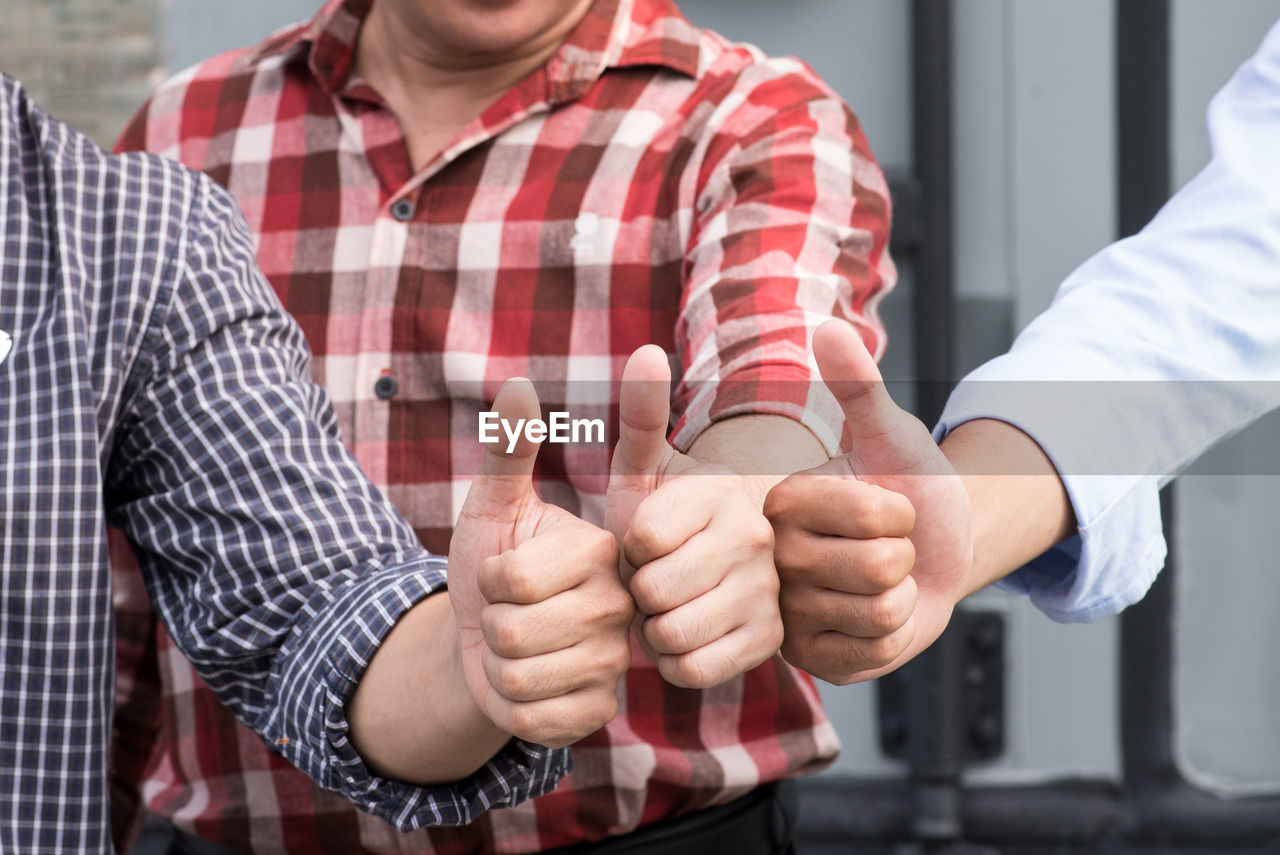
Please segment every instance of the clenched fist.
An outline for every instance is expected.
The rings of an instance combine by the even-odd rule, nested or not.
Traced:
[[[783,635],[778,606],[778,578],[773,562],[773,531],[741,477],[726,468],[702,464],[668,445],[670,370],[663,350],[651,345],[636,350],[625,367],[620,398],[620,438],[613,457],[606,503],[606,526],[618,536],[623,548],[623,576],[639,610],[636,632],[640,645],[668,682],[682,687],[707,688],[722,683],[764,662],[777,651]]]
[[[571,744],[607,724],[617,713],[616,685],[630,664],[629,630],[635,607],[618,576],[618,550],[614,536],[538,499],[531,482],[538,446],[523,436],[509,455],[488,446],[480,474],[473,483],[456,524],[449,555],[449,591],[461,648],[461,663],[467,688],[482,712],[500,729],[528,741],[554,747]],[[528,380],[518,379],[506,382],[494,402],[500,418],[511,423],[540,416],[537,395]]]
[[[887,393],[875,365],[855,331],[844,321],[828,321],[814,333],[814,353],[823,378],[843,409],[852,437],[852,451],[821,466],[791,476],[771,489],[764,506],[776,535],[776,560],[782,584],[780,599],[787,636],[781,650],[789,662],[836,685],[874,678],[903,664],[933,642],[945,627],[964,587],[974,557],[969,501],[965,486],[921,422],[897,407]]]

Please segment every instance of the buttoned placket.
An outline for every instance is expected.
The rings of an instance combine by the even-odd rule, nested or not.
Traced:
[[[551,102],[541,97],[511,111],[499,121],[489,124],[481,117],[465,127],[454,142],[443,149],[405,184],[394,190],[380,210],[371,234],[356,356],[353,435],[347,440],[358,448],[357,456],[375,482],[385,486],[390,468],[388,444],[394,402],[409,393],[409,379],[398,375],[393,323],[403,277],[401,269],[415,254],[413,242],[428,239],[429,229],[423,212],[430,206],[432,180],[460,156],[532,116],[550,111]],[[336,108],[346,114],[344,124],[381,121],[399,122],[383,105],[369,103],[367,97],[349,101],[338,95]],[[390,170],[374,169],[384,186]],[[485,113],[502,108],[503,98]]]

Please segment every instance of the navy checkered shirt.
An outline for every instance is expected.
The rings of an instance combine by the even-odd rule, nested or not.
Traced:
[[[15,80],[0,74],[0,352],[0,436],[0,853],[110,852],[106,770],[114,649],[106,528],[120,526],[135,543],[152,599],[178,645],[222,700],[276,750],[318,782],[400,827],[467,823],[479,812],[544,793],[563,775],[567,756],[514,741],[471,778],[450,786],[416,787],[371,776],[348,741],[345,703],[381,639],[408,608],[445,584],[444,560],[423,553],[408,526],[369,483],[343,448],[325,393],[309,382],[308,352],[300,333],[254,268],[252,243],[231,199],[203,177],[148,155],[109,156],[35,107]]]

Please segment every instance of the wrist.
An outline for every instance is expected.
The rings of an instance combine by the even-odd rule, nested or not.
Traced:
[[[993,419],[980,419],[960,424],[943,439],[940,447],[962,480],[970,500],[973,540],[973,560],[964,591],[969,594],[1011,573],[1073,534],[1076,526],[1073,508],[1061,479],[1050,458],[1033,438],[1009,423]]]
[[[352,743],[370,768],[376,775],[420,785],[450,783],[467,777],[486,763],[510,739],[483,714],[467,686],[462,672],[459,635],[447,591],[430,596],[405,613],[383,642],[349,702],[348,711]]]

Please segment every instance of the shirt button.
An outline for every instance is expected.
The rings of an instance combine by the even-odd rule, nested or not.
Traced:
[[[398,383],[395,378],[389,375],[383,375],[376,380],[373,389],[375,396],[382,400],[387,400],[392,398],[398,393]]]
[[[415,214],[415,206],[411,201],[405,198],[401,198],[394,203],[391,208],[392,215],[397,221],[406,222],[412,219]]]

